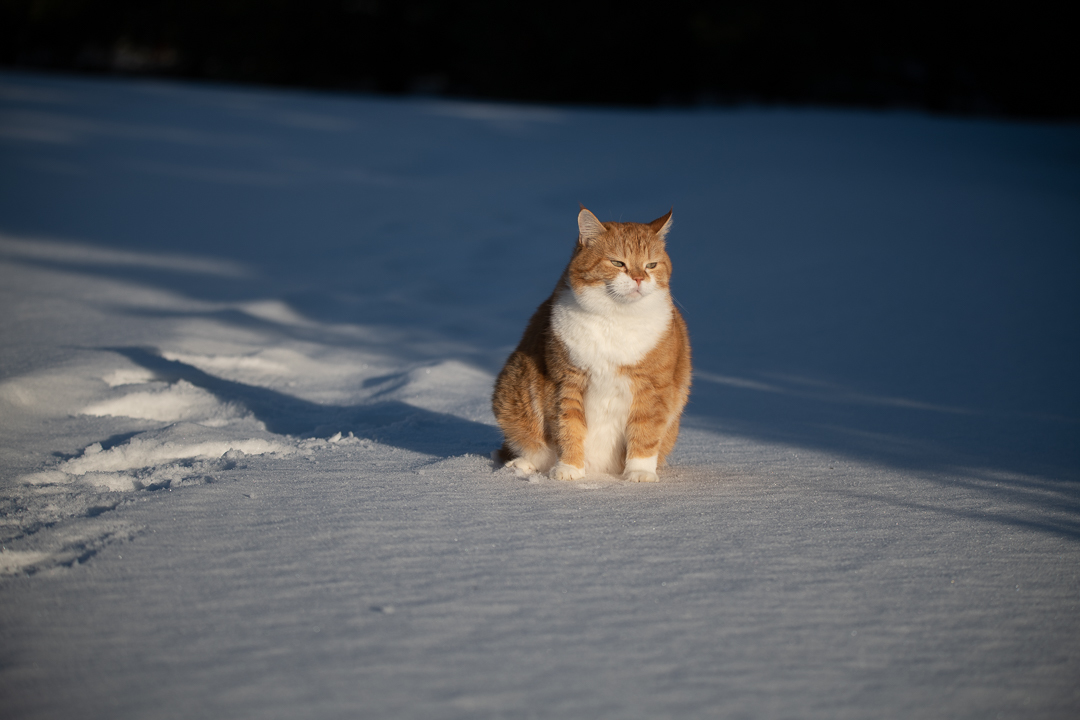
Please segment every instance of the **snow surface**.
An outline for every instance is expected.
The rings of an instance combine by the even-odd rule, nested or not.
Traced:
[[[619,111],[368,98],[168,83],[77,79],[0,73],[0,701],[6,718],[463,718],[482,717],[623,718],[1076,718],[1080,710],[1080,128],[883,113],[772,109]],[[500,441],[488,405],[491,382],[535,306],[548,295],[573,246],[578,201],[605,219],[648,221],[674,206],[673,289],[690,327],[697,371],[683,436],[659,485],[639,486],[601,475],[567,483],[495,470],[487,455]]]

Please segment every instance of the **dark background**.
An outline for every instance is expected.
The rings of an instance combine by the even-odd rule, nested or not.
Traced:
[[[564,103],[670,105],[769,103],[920,108],[934,112],[1053,119],[1080,118],[1075,68],[1080,65],[1075,21],[1047,3],[794,2],[669,0],[663,3],[509,2],[405,0],[0,0],[0,64],[7,67],[100,73],[144,74],[196,79],[395,94],[420,94]]]

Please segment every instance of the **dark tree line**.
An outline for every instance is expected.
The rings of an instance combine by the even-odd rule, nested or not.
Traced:
[[[1075,119],[1080,115],[1074,68],[1080,64],[1075,22],[1049,3],[892,2],[830,2],[670,0],[646,3],[396,0],[0,0],[0,65],[85,72],[128,73],[391,93],[423,93],[549,102],[647,105],[746,102],[918,107],[941,112]]]

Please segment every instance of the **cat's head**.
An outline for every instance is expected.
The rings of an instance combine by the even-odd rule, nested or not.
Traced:
[[[668,289],[671,272],[670,258],[666,252],[664,239],[672,224],[671,212],[649,223],[635,223],[601,222],[588,210],[582,207],[578,217],[579,239],[566,276],[576,294],[587,288],[603,286],[612,300],[624,304],[633,303],[658,291]]]

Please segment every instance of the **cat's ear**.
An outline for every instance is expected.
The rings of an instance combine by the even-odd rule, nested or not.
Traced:
[[[660,240],[664,240],[672,224],[672,209],[667,214],[649,223],[650,227]]]
[[[579,244],[583,246],[588,246],[591,240],[605,233],[606,229],[602,223],[588,210],[582,205],[578,216],[579,238]]]

